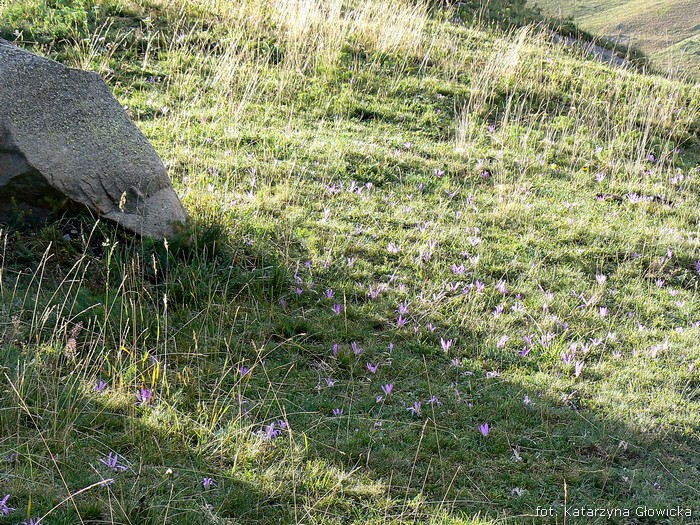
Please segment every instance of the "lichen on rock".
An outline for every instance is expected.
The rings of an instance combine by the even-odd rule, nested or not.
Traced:
[[[153,147],[128,116],[101,77],[96,73],[69,68],[59,63],[28,52],[0,39],[0,201],[12,199],[39,206],[46,197],[65,196],[73,203],[84,206],[97,215],[113,221],[140,235],[157,238],[173,237],[186,219],[186,212],[173,188],[165,166]]]

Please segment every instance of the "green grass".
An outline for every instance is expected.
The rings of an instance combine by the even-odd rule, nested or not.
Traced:
[[[700,72],[700,53],[696,44],[700,28],[700,17],[697,13],[697,3],[691,0],[617,0],[607,1],[591,0],[571,2],[560,0],[537,0],[532,3],[540,7],[544,14],[563,18],[570,17],[582,28],[595,34],[638,47],[650,57],[654,66],[661,69],[681,73],[696,78]]]
[[[554,43],[533,27],[504,32],[458,22],[453,13],[406,2],[233,2],[198,0],[181,5],[164,1],[28,2],[0,6],[0,28],[18,44],[66,63],[99,71],[168,164],[173,182],[192,218],[187,234],[168,243],[135,239],[111,225],[65,216],[36,230],[26,228],[21,213],[3,225],[0,247],[0,459],[0,490],[13,510],[0,524],[45,516],[41,523],[436,523],[693,523],[692,519],[635,516],[638,508],[691,508],[697,517],[699,455],[698,241],[700,86],[603,66]],[[573,508],[628,509],[631,517],[575,517]],[[111,452],[118,454],[116,472],[101,462]],[[537,517],[538,509],[552,507],[556,517]],[[153,394],[146,404],[136,400],[144,388]]]

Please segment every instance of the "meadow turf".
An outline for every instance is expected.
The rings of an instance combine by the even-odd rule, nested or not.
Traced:
[[[559,43],[535,27],[500,29],[473,22],[469,13],[402,0],[189,0],[25,0],[0,3],[0,34],[23,47],[73,66],[98,71],[163,158],[191,219],[182,237],[168,241],[136,239],[110,224],[65,214],[36,229],[21,208],[3,222],[0,237],[0,495],[0,523],[89,524],[359,523],[396,524],[696,523],[700,514],[700,298],[700,85],[604,66]],[[626,509],[630,516],[575,516],[579,508]],[[692,509],[693,518],[651,515],[675,508]]]

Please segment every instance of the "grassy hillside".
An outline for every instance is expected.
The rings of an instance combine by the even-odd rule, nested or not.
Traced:
[[[692,523],[692,519],[656,515],[678,507],[700,513],[700,346],[700,237],[700,86],[592,63],[531,27],[501,33],[465,24],[453,12],[403,0],[192,0],[186,3],[163,0],[30,0],[0,4],[0,31],[17,44],[70,65],[99,71],[162,156],[192,220],[185,236],[167,243],[135,239],[108,224],[64,215],[35,230],[20,209],[2,225],[0,241],[0,457],[0,523],[218,524],[251,523],[357,524]],[[580,508],[620,509],[618,517],[577,517]]]
[[[574,1],[554,0],[536,0],[530,3],[540,6],[545,14],[562,17],[572,17],[583,28],[593,33],[627,44],[637,46],[651,57],[653,63],[659,68],[671,71],[680,71],[696,78],[700,75],[700,8],[695,0],[578,0]]]

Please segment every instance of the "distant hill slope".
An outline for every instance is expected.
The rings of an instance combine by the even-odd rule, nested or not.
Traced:
[[[650,56],[657,67],[667,70],[678,70],[688,73],[697,78],[700,74],[700,4],[696,0],[535,0],[531,3],[540,6],[545,14],[564,17],[572,16],[582,28],[597,34],[639,47]]]

